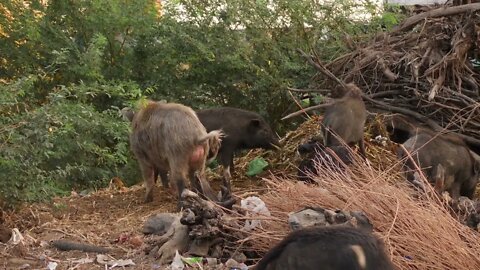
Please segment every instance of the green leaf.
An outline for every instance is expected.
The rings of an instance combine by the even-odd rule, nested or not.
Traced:
[[[267,161],[261,157],[257,157],[251,161],[248,165],[248,170],[246,174],[248,176],[253,176],[263,172],[263,168],[264,169],[269,165]]]
[[[202,257],[190,257],[188,258],[182,257],[182,260],[186,263],[190,265],[196,264],[197,263],[201,263],[202,261]]]

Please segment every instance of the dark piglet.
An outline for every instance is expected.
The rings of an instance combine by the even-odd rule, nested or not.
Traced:
[[[319,142],[315,141],[310,141],[301,145],[297,149],[300,155],[304,157],[299,164],[298,169],[297,176],[299,180],[307,182],[313,182],[310,175],[318,175],[317,166],[334,170],[342,171],[347,166],[353,164],[353,158],[351,150],[347,147],[343,145],[339,145],[328,147],[326,147]]]
[[[341,145],[344,143],[350,145],[358,144],[360,148],[360,154],[366,159],[366,155],[364,141],[364,127],[367,116],[366,108],[361,96],[362,92],[355,84],[350,83],[346,85],[346,89],[341,87],[337,87],[334,92],[336,97],[342,96],[340,98],[335,100],[333,104],[326,109],[322,123],[322,131],[324,138],[324,146],[330,146]]]
[[[418,133],[411,137],[403,144],[404,150],[400,147],[397,152],[397,156],[403,160],[403,169],[406,175],[407,180],[421,187],[423,187],[417,173],[415,173],[416,167],[413,161],[417,163],[418,167],[422,170],[428,181],[434,185],[434,189],[438,192],[448,191],[453,199],[458,199],[459,196],[473,197],[479,179],[480,167],[480,163],[461,138],[453,134],[436,134],[429,129],[421,128]],[[409,158],[405,150],[410,154],[413,160]]]
[[[237,150],[258,148],[269,149],[274,149],[274,146],[279,146],[279,142],[277,137],[273,132],[271,128],[265,120],[257,113],[241,109],[229,107],[220,107],[201,110],[197,110],[197,115],[207,131],[216,130],[222,130],[225,136],[222,141],[218,154],[219,163],[223,166],[224,185],[230,190],[230,186],[231,174],[234,169],[233,160],[234,154]]]
[[[376,237],[367,230],[343,225],[335,225],[333,226],[318,226],[301,229],[292,232],[279,243],[267,252],[267,253],[258,263],[254,269],[257,270],[314,270],[321,269],[338,270],[353,269],[372,270],[391,270],[395,269],[392,263],[386,253],[383,243]]]
[[[180,207],[180,196],[184,189],[186,178],[190,179],[193,188],[204,193],[208,197],[214,201],[215,197],[205,177],[204,173],[206,160],[208,152],[217,153],[220,146],[222,133],[218,130],[212,130],[208,134],[192,109],[180,104],[149,101],[145,107],[131,115],[132,123],[132,132],[130,136],[130,142],[131,148],[139,162],[145,182],[146,188],[145,202],[149,202],[153,200],[152,188],[159,173],[162,177],[163,186],[168,187],[167,172],[170,172],[170,177],[176,183]],[[129,109],[123,110],[124,116],[129,117],[126,113]],[[197,173],[200,181],[196,181],[195,173]]]

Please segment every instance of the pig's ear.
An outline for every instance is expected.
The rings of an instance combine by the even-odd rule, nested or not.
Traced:
[[[128,107],[126,107],[122,109],[121,112],[122,117],[126,120],[132,122],[133,118],[134,118],[135,112],[133,111],[134,110]]]
[[[475,175],[479,175],[480,177],[480,161],[474,160],[473,169]]]
[[[253,119],[250,121],[250,125],[254,127],[256,127],[260,126],[260,120],[258,119]]]

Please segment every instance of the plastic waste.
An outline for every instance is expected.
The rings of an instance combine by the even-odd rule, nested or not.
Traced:
[[[174,270],[183,270],[185,268],[185,264],[183,263],[181,255],[178,252],[178,250],[176,250],[175,255],[171,264],[171,269]]]
[[[247,217],[252,216],[254,216],[258,214],[266,216],[270,216],[270,213],[264,202],[258,197],[254,196],[251,196],[241,200],[241,208],[247,210],[247,214],[246,215]],[[261,226],[261,221],[256,219],[251,219],[253,220],[247,220],[246,219],[245,224],[243,229],[246,231],[249,231],[259,226]]]
[[[55,270],[58,265],[58,263],[54,262],[49,262],[47,266],[47,269],[50,270]]]
[[[263,172],[263,168],[264,169],[268,166],[268,162],[264,159],[261,157],[257,157],[250,162],[249,162],[248,166],[248,170],[246,174],[248,176],[253,176]]]

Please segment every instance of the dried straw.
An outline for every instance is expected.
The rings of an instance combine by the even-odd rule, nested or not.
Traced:
[[[446,206],[432,193],[426,193],[419,196],[412,196],[414,192],[404,181],[399,181],[397,166],[393,166],[388,170],[379,170],[360,162],[360,164],[343,173],[336,172],[319,167],[320,176],[315,177],[317,184],[313,186],[276,177],[264,180],[269,187],[269,191],[261,196],[272,214],[273,219],[264,221],[262,229],[258,229],[251,237],[253,248],[260,252],[265,252],[288,233],[287,218],[289,212],[298,210],[305,205],[347,210],[361,210],[365,212],[374,226],[376,232],[385,242],[394,263],[401,269],[480,269],[480,243],[479,234],[458,222],[449,212]]]

